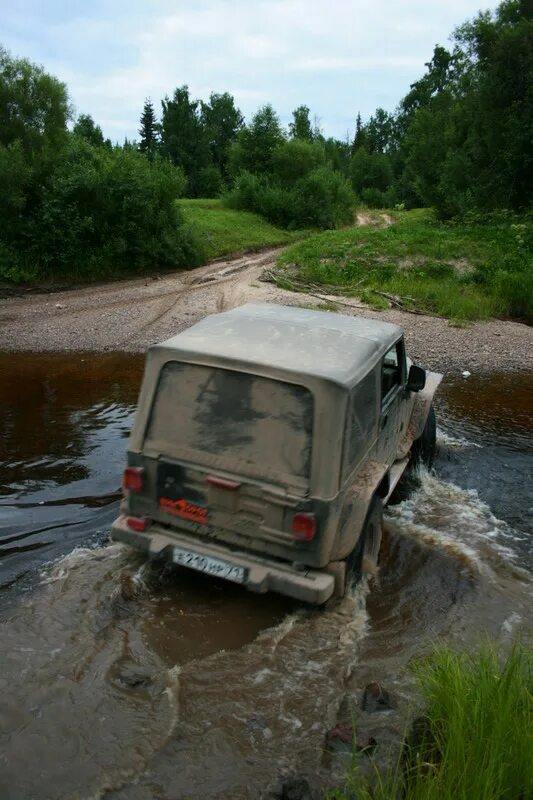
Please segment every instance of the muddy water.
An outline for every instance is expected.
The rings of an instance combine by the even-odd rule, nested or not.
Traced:
[[[325,611],[311,611],[276,596],[257,597],[232,586],[180,571],[153,567],[123,547],[105,543],[106,531],[115,514],[124,452],[142,370],[141,359],[122,355],[69,357],[0,356],[1,384],[0,564],[2,641],[0,680],[0,797],[19,798],[244,798],[265,796],[282,775],[298,772],[320,787],[338,779],[345,765],[341,754],[324,750],[324,734],[339,719],[351,718],[363,686],[370,680],[382,680],[394,694],[396,710],[384,715],[357,712],[361,736],[375,736],[382,752],[401,732],[416,702],[406,664],[440,638],[471,646],[485,630],[505,640],[529,628],[532,594],[530,452],[533,435],[531,377],[448,380],[439,397],[440,446],[435,475],[425,475],[413,498],[389,510],[380,574]]]

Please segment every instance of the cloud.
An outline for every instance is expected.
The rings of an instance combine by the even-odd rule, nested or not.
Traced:
[[[188,84],[193,97],[207,97],[211,91],[231,91],[245,115],[250,116],[260,103],[271,102],[285,120],[297,105],[305,103],[320,116],[326,133],[344,137],[358,110],[368,117],[378,105],[392,110],[414,80],[421,75],[436,43],[444,44],[455,26],[476,13],[479,0],[394,0],[336,0],[325,6],[323,0],[136,0],[70,0],[69,4],[56,0],[3,0],[0,10],[3,43],[19,55],[27,56],[67,83],[73,103],[80,113],[90,113],[112,139],[135,138],[145,97],[151,97],[155,104],[178,86]]]
[[[374,68],[378,70],[389,69],[416,68],[420,67],[420,60],[416,58],[405,56],[384,56],[348,57],[325,56],[313,58],[303,59],[294,62],[289,65],[289,69],[300,71],[367,71]]]

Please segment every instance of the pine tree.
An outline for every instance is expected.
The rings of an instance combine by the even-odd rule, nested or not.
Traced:
[[[363,126],[361,116],[359,112],[358,112],[356,120],[356,129],[352,149],[353,154],[358,150],[366,145],[366,136],[365,127]]]
[[[140,152],[146,154],[149,159],[153,159],[159,147],[159,126],[156,120],[153,104],[149,98],[144,103],[143,113],[140,120],[141,126],[139,130],[140,138],[139,148]]]

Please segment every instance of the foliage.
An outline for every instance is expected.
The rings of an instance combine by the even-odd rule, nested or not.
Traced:
[[[460,653],[441,647],[429,658],[415,664],[413,668],[426,704],[424,716],[420,718],[406,742],[399,762],[382,775],[376,769],[374,781],[363,778],[356,755],[344,790],[327,793],[328,800],[346,800],[355,796],[360,800],[455,800],[459,798],[483,798],[487,800],[501,800],[530,797],[533,780],[533,651],[530,645],[516,644],[506,656],[502,658],[495,644],[485,643],[477,653]]]
[[[211,154],[212,164],[220,173],[220,185],[229,180],[229,155],[231,146],[236,139],[244,121],[241,113],[235,106],[234,98],[228,93],[218,94],[212,92],[208,103],[201,102],[201,120],[205,129]],[[219,195],[220,190],[211,196]]]
[[[360,297],[379,306],[393,298],[401,307],[456,319],[481,319],[493,316],[507,316],[529,320],[533,320],[533,272],[531,268],[533,248],[533,227],[529,221],[443,225],[435,222],[428,211],[388,212],[398,222],[387,228],[374,226],[317,234],[285,251],[278,259],[281,281],[287,278],[293,282],[320,284]]]
[[[42,68],[24,59],[12,58],[6,50],[0,47],[0,145],[7,146],[19,141],[27,157],[31,158],[47,147],[52,148],[60,146],[67,136],[66,124],[71,114],[66,87],[60,81],[44,72]]]
[[[172,164],[181,168],[187,177],[188,185],[188,194],[193,197],[198,196],[200,171],[210,164],[210,154],[207,133],[201,119],[201,112],[200,101],[190,99],[188,87],[183,86],[176,89],[172,98],[166,97],[162,102],[161,137],[162,141],[161,146],[162,153],[168,157]]]
[[[309,116],[310,110],[307,106],[301,105],[292,112],[293,120],[289,125],[289,132],[292,139],[297,139],[306,142],[313,142],[314,136]]]
[[[374,205],[379,199],[375,190],[382,192],[382,201],[404,202],[409,208],[419,204],[435,207],[443,220],[474,210],[488,211],[500,207],[525,212],[532,204],[533,168],[533,20],[530,0],[504,0],[494,12],[484,12],[458,28],[453,34],[451,50],[437,45],[422,77],[411,86],[393,116],[379,107],[366,124],[357,116],[350,175],[356,192]],[[376,165],[368,157],[380,156],[381,164],[376,177]]]
[[[526,0],[505,0],[493,15],[486,11],[455,31],[453,52],[437,47],[424,77],[414,85],[402,104],[401,123],[405,130],[404,146],[407,175],[424,203],[435,206],[443,218],[465,213],[469,209],[511,208],[517,210],[531,206],[533,178],[533,155],[531,149],[533,130],[533,20]]]
[[[0,149],[0,176],[8,190],[2,195],[0,225],[0,277],[13,282],[73,278],[80,279],[128,274],[160,266],[193,265],[200,260],[195,243],[182,221],[174,202],[185,186],[185,178],[179,170],[159,160],[152,164],[134,150],[110,149],[94,146],[81,136],[71,135],[55,159],[32,169],[24,162],[22,145],[18,143]]]
[[[198,173],[197,182],[196,195],[201,198],[216,198],[220,196],[223,188],[223,181],[221,173],[213,163],[209,165],[201,168]]]
[[[231,153],[231,169],[233,176],[242,171],[249,171],[255,174],[264,175],[271,173],[273,165],[273,156],[278,147],[286,140],[278,117],[271,105],[269,104],[259,109],[254,116],[249,126],[245,126],[241,131]]]
[[[378,152],[369,152],[365,147],[361,147],[355,152],[350,165],[350,175],[353,187],[356,193],[360,196],[364,189],[375,189],[381,192],[386,191],[392,183],[393,179],[392,168],[389,158],[384,153]]]
[[[109,139],[105,140],[100,126],[96,124],[91,116],[87,114],[81,114],[78,118],[73,128],[73,133],[87,140],[88,142],[97,147],[103,146],[112,147],[111,143]]]
[[[233,254],[258,250],[262,248],[290,243],[306,232],[289,232],[270,224],[262,217],[248,211],[240,211],[228,208],[219,200],[181,199],[177,203],[185,223],[189,228],[194,240],[201,249],[203,261]]]
[[[347,224],[353,220],[355,205],[355,198],[348,183],[340,174],[322,166],[311,170],[292,183],[282,181],[276,176],[257,176],[247,172],[241,173],[237,179],[233,190],[227,197],[227,203],[234,208],[247,209],[263,215],[274,224],[287,228],[334,228]]]
[[[283,187],[290,189],[294,183],[307,175],[314,169],[325,164],[325,156],[324,149],[319,142],[313,143],[300,139],[295,139],[284,142],[275,149],[272,155],[272,175],[276,177]]]
[[[140,134],[139,151],[147,156],[151,161],[158,152],[160,141],[160,137],[159,126],[157,122],[153,105],[150,99],[146,99],[144,105],[143,112],[140,121],[139,136]]]
[[[356,202],[348,182],[339,174],[326,167],[319,167],[311,172],[296,183],[294,191],[294,222],[297,227],[337,228],[353,222]]]

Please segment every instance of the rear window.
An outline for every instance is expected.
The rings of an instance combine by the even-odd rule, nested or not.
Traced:
[[[301,386],[230,370],[169,361],[162,369],[146,433],[146,443],[164,451],[169,444],[185,458],[196,457],[200,462],[213,463],[213,455],[221,465],[264,477],[286,475],[308,478],[310,469],[313,416],[313,397],[309,390]]]

